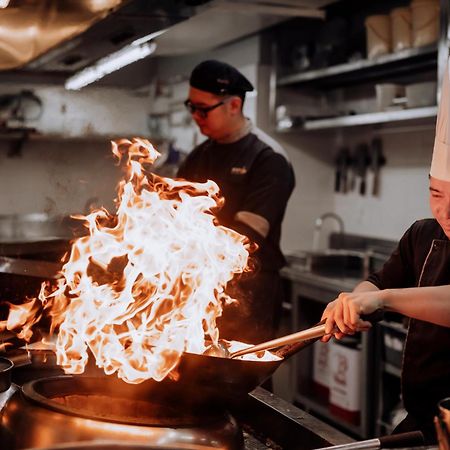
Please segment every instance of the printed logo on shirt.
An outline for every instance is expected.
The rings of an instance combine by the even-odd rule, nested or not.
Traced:
[[[244,165],[244,167],[232,167],[231,170],[231,174],[236,175],[245,175],[247,173],[247,169]]]

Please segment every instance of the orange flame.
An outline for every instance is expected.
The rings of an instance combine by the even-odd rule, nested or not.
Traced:
[[[90,351],[106,374],[116,374],[128,383],[139,383],[150,378],[161,381],[176,367],[183,352],[203,354],[207,345],[205,338],[217,343],[219,335],[215,320],[221,315],[223,302],[236,301],[224,293],[225,286],[234,276],[246,270],[250,244],[246,237],[217,224],[213,212],[222,205],[218,186],[212,181],[197,183],[160,177],[154,174],[146,174],[144,166],[153,163],[159,154],[146,139],[113,141],[112,151],[119,161],[125,158],[126,178],[119,184],[116,214],[112,215],[104,208],[79,217],[85,221],[90,234],[74,241],[68,260],[63,267],[57,288],[42,287],[39,298],[23,305],[11,305],[10,314],[6,322],[0,322],[0,328],[14,329],[22,326],[21,337],[29,339],[32,333],[31,328],[44,312],[51,316],[51,331],[58,329],[56,344],[57,363],[68,373],[76,374],[84,372]],[[278,359],[269,353],[265,359]],[[260,359],[249,355],[247,359]]]
[[[144,174],[144,164],[152,164],[159,154],[147,140],[135,139],[113,143],[113,153],[120,159],[126,156],[127,178],[120,183],[117,213],[113,216],[103,209],[95,211],[86,217],[90,234],[74,242],[70,256],[62,271],[63,281],[52,295],[55,304],[64,305],[60,313],[63,317],[57,337],[57,361],[68,373],[82,373],[88,360],[88,347],[95,357],[97,365],[103,368],[106,374],[117,372],[119,377],[130,383],[138,383],[150,377],[160,381],[176,366],[183,352],[204,353],[206,335],[216,342],[219,336],[215,320],[222,312],[222,302],[230,300],[224,292],[227,282],[246,268],[248,256],[245,237],[231,230],[216,224],[212,209],[219,207],[219,188],[212,180],[202,184]]]

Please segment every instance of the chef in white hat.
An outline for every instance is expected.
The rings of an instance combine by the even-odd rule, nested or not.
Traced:
[[[340,331],[333,334],[339,339],[348,334],[369,329],[371,324],[360,319],[360,314],[369,314],[379,309],[403,314],[409,318],[408,333],[404,350],[402,372],[402,398],[408,416],[395,428],[394,433],[418,430],[423,432],[427,444],[436,444],[436,434],[432,418],[437,414],[437,401],[450,396],[450,125],[449,68],[448,63],[444,75],[429,182],[430,205],[433,218],[420,220],[411,225],[400,240],[396,249],[382,268],[357,286],[352,293],[341,293],[338,298],[328,304],[321,318],[327,318],[326,329],[329,334],[336,325]],[[323,338],[324,343],[330,339],[331,335]]]

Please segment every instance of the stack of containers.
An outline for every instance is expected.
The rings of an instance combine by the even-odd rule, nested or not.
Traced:
[[[419,47],[431,44],[437,41],[439,36],[440,5],[438,0],[413,0],[410,5],[412,16],[413,47]]]
[[[368,59],[373,59],[379,56],[393,52],[398,52],[411,47],[420,47],[433,44],[439,39],[440,4],[439,0],[412,0],[409,7],[401,7],[392,9],[389,14],[381,14],[368,16],[365,21],[367,46],[367,55]]]
[[[392,39],[392,51],[397,52],[412,47],[413,36],[412,35],[412,18],[411,9],[408,7],[400,7],[398,8],[394,8],[390,13],[390,19]]]

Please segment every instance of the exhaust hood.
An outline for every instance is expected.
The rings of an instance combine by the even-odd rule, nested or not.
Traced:
[[[157,46],[153,56],[172,56],[206,51],[250,35],[294,17],[324,18],[325,14],[323,8],[336,0],[131,0],[11,0],[8,6],[0,11],[0,81],[9,81],[30,83],[43,82],[61,84],[72,75],[145,36],[163,30],[168,30],[156,39]]]
[[[0,11],[0,70],[13,69],[22,66],[63,42],[80,34],[95,23],[103,18],[112,10],[122,4],[123,0],[87,0],[60,2],[53,0],[13,0]]]

